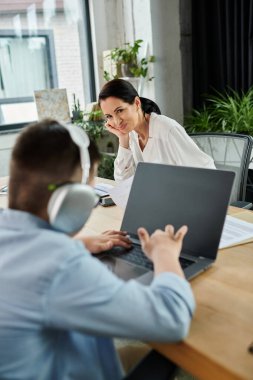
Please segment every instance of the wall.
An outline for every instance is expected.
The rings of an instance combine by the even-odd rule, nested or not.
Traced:
[[[94,44],[94,57],[97,62],[97,93],[103,84],[102,61],[102,54],[104,50],[112,49],[117,46],[122,46],[124,42],[131,42],[135,39],[143,39],[148,45],[149,53],[156,55],[156,62],[153,66],[153,73],[155,77],[153,81],[145,83],[143,95],[149,97],[158,103],[163,113],[177,120],[182,123],[183,115],[182,83],[180,41],[180,27],[179,0],[140,0],[136,1],[132,0],[90,0],[92,27],[92,33]]]
[[[157,57],[157,61],[154,66],[155,86],[155,93],[156,99],[163,112],[167,115],[175,119],[182,124],[183,120],[183,101],[182,78],[182,70],[180,46],[180,25],[179,0],[151,0],[152,27],[153,49],[153,54]]]
[[[101,87],[104,82],[103,77],[103,51],[112,49],[117,46],[121,46],[124,42],[122,24],[122,5],[121,0],[89,0],[91,28],[92,30],[93,52],[95,70],[96,88],[97,96]]]
[[[122,5],[122,14],[123,24],[122,24],[124,36],[124,42],[131,42],[137,39],[142,39],[143,43],[140,52],[140,57],[145,57],[154,54],[153,48],[152,33],[152,20],[150,6],[150,0],[141,0],[137,1],[131,0],[123,0]],[[156,99],[155,95],[154,86],[155,81],[148,81],[145,79],[141,79],[139,91],[140,95],[147,97],[154,100]],[[149,67],[149,77],[154,76],[154,66],[152,63]]]

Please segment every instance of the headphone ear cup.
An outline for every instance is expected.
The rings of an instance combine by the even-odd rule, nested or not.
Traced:
[[[60,187],[54,191],[49,200],[47,209],[50,223],[56,229],[65,233],[70,234],[77,232],[81,229],[89,217],[92,210],[98,203],[99,198],[91,186],[81,184],[69,184]]]

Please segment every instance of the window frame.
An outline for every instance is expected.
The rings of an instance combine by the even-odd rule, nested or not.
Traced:
[[[43,29],[39,29],[35,35],[30,34],[29,30],[25,29],[22,32],[22,38],[44,37],[46,41],[46,52],[48,59],[48,63],[50,88],[58,88],[58,78],[57,73],[56,60],[54,40],[54,35],[53,30]],[[21,103],[25,103],[34,101],[33,96],[26,96],[28,97],[6,98],[0,98],[0,105],[5,104]],[[18,38],[13,30],[0,30],[0,38],[8,38],[6,37],[14,38]]]

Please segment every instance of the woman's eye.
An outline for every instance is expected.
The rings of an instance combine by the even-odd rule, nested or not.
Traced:
[[[119,109],[118,108],[117,113],[119,113],[123,112],[123,109]]]

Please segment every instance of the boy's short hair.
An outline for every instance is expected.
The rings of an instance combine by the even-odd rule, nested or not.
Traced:
[[[27,126],[21,133],[17,140],[12,153],[10,169],[9,194],[9,207],[15,209],[26,211],[38,215],[47,205],[48,200],[51,194],[48,188],[48,184],[60,184],[69,181],[74,172],[81,166],[80,161],[80,153],[79,148],[73,141],[68,131],[62,124],[55,120],[51,119],[45,119],[41,121]]]

